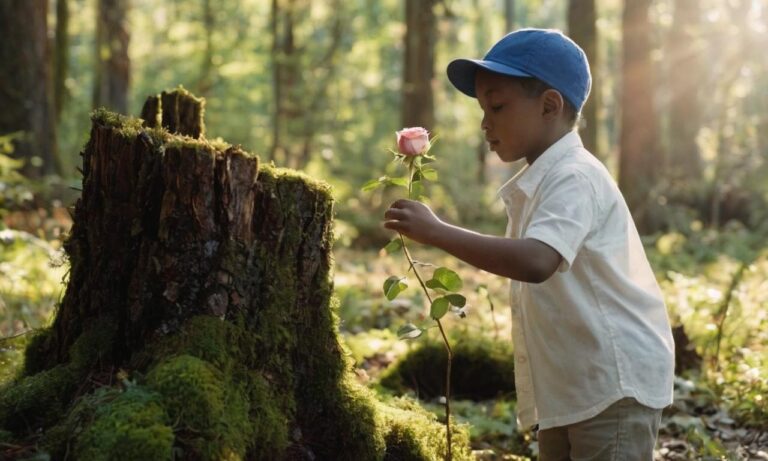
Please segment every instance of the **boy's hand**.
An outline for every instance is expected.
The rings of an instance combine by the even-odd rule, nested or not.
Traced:
[[[441,227],[446,224],[439,219],[427,205],[417,201],[401,199],[394,202],[386,212],[384,216],[386,220],[384,224],[385,228],[397,231],[415,241],[425,244],[432,244],[439,232]]]

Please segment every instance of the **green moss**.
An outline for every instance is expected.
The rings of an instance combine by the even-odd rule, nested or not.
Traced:
[[[51,355],[49,351],[52,332],[50,328],[46,328],[34,332],[29,339],[24,352],[24,366],[22,375],[29,376],[52,367],[51,360]]]
[[[143,369],[150,365],[152,361],[175,355],[190,355],[210,363],[228,375],[236,359],[240,354],[238,346],[239,329],[230,323],[213,316],[199,315],[187,320],[176,334],[162,337],[148,347],[136,354],[132,361],[134,366]]]
[[[253,427],[253,442],[248,451],[248,457],[252,459],[279,459],[289,444],[289,417],[277,402],[281,400],[277,397],[261,374],[254,372],[250,372],[247,388],[247,396],[250,403],[249,417]]]
[[[127,138],[132,138],[137,136],[144,129],[142,119],[123,115],[110,111],[102,107],[95,110],[91,113],[91,120],[95,123],[114,128],[116,132]]]
[[[278,459],[288,445],[289,422],[294,414],[293,393],[284,391],[276,392],[256,367],[268,362],[259,352],[264,339],[234,323],[224,321],[216,317],[203,315],[193,317],[185,322],[178,333],[159,340],[137,355],[132,362],[141,369],[149,363],[151,370],[147,376],[147,384],[160,391],[165,406],[173,417],[180,421],[180,447],[208,459],[231,455],[242,456],[244,452],[257,459]],[[173,357],[159,363],[152,363],[153,358]],[[190,410],[188,401],[201,402]],[[187,434],[199,434],[195,438]]]
[[[379,403],[378,408],[385,436],[386,448],[384,460],[413,461],[434,461],[444,459],[447,443],[444,424],[439,423],[434,415],[421,408],[416,402],[402,398],[390,400],[389,404]],[[470,460],[474,459],[469,447],[469,432],[466,426],[452,424],[452,456],[454,461]]]
[[[61,418],[78,381],[78,377],[69,366],[59,365],[31,376],[22,377],[18,381],[10,383],[0,390],[0,427],[13,431],[37,428],[43,425],[47,425]]]
[[[90,325],[84,331],[73,344],[69,351],[70,359],[70,367],[81,375],[93,369],[101,368],[101,365],[108,365],[114,363],[113,357],[114,343],[117,327],[116,322],[112,316],[105,316],[96,320]]]
[[[114,459],[144,461],[171,459],[174,437],[169,418],[161,403],[159,395],[139,387],[131,386],[112,400],[99,406],[95,411],[93,420],[77,439],[75,447],[76,459],[88,461],[105,461]]]
[[[279,183],[282,187],[289,186],[288,187],[297,185],[308,190],[321,193],[325,196],[323,201],[332,202],[333,199],[331,194],[332,188],[327,182],[317,179],[299,171],[287,168],[276,167],[273,165],[263,164],[259,166],[259,180],[270,181],[268,182]]]
[[[463,335],[453,345],[452,379],[451,383],[452,395],[457,398],[484,400],[504,395],[514,395],[514,363],[511,345],[507,343]],[[384,386],[402,393],[409,389],[415,391],[420,398],[430,399],[444,395],[445,375],[447,356],[443,343],[433,340],[426,340],[383,374],[380,383]]]
[[[70,402],[77,385],[85,374],[97,367],[103,361],[111,363],[112,344],[115,332],[114,321],[106,317],[95,322],[81,334],[70,350],[71,361],[41,370],[45,367],[50,367],[51,354],[48,349],[50,330],[44,330],[34,337],[29,348],[25,352],[25,374],[19,379],[4,386],[0,395],[0,427],[13,430],[50,425],[62,417]]]
[[[174,421],[178,421],[179,425],[177,429],[182,446],[203,459],[225,459],[231,456],[244,457],[254,431],[249,419],[250,406],[241,389],[227,382],[219,370],[203,360],[187,355],[171,358],[152,369],[147,376],[147,385],[161,395],[163,404]]]

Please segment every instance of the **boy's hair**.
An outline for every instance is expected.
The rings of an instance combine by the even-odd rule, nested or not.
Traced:
[[[546,91],[552,89],[559,92],[559,91],[541,80],[533,77],[515,77],[509,76],[508,78],[518,83],[523,88],[524,92],[527,97],[535,98],[540,96]],[[564,107],[564,111],[571,128],[575,127],[578,123],[581,115],[569,101],[563,96]]]

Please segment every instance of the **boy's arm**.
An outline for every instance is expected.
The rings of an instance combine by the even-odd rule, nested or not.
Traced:
[[[437,247],[470,264],[483,270],[502,276],[523,282],[540,283],[548,279],[557,269],[563,258],[559,253],[545,243],[532,239],[514,239],[481,234],[443,222],[424,203],[408,200],[398,200],[392,204],[385,214],[386,221],[384,227],[397,231],[418,242]]]

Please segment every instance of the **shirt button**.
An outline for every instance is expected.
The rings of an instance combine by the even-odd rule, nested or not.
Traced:
[[[518,357],[518,362],[522,364],[525,364],[527,362],[527,358],[525,356],[522,356]]]

